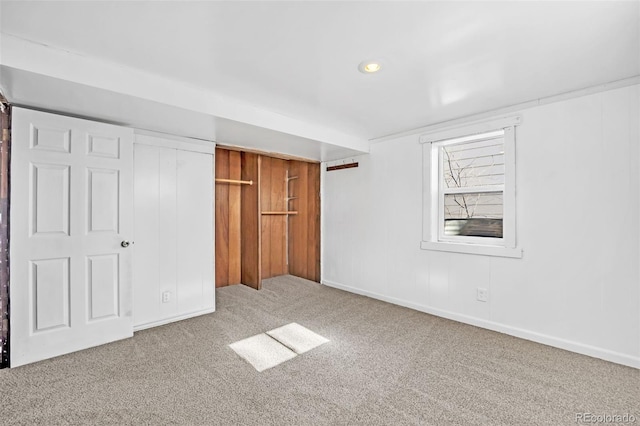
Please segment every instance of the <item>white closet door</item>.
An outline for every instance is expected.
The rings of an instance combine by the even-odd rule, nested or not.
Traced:
[[[215,284],[214,280],[213,189],[213,154],[206,152],[193,152],[172,147],[190,147],[189,143],[140,135],[136,136],[134,173],[135,213],[134,322],[135,330],[142,329],[214,311]],[[214,150],[213,143],[207,149]],[[203,149],[199,144],[194,149]]]
[[[132,194],[132,130],[110,125],[45,113],[15,108],[13,114],[11,173],[11,231],[10,254],[11,345],[10,362],[13,367],[132,336],[132,272],[131,249],[122,246],[132,235],[133,217]]]
[[[176,247],[177,243],[176,198],[176,149],[135,144],[134,179],[135,243],[134,250],[135,261],[134,274],[134,323],[136,327],[154,323],[160,319],[178,316],[176,293]]]
[[[214,187],[213,164],[213,156],[201,153],[177,150],[177,171],[176,175],[177,187],[177,283],[179,311],[185,313],[214,308],[215,287],[214,278],[214,236],[213,195]]]

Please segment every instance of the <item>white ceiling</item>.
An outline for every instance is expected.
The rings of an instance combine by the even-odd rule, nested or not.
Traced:
[[[215,140],[221,144],[241,147],[315,160],[332,160],[362,154],[363,150],[351,149],[336,144],[324,143],[253,125],[153,101],[30,72],[0,65],[0,87],[6,87],[4,94],[15,105],[89,119],[98,120],[114,124],[197,139]]]
[[[372,139],[519,103],[640,75],[640,1],[447,2],[343,2],[339,1],[263,2],[20,2],[2,1],[0,27],[2,33],[163,77],[298,120],[329,128],[362,139]],[[376,75],[363,75],[356,69],[360,61],[372,58],[381,60],[384,68]]]

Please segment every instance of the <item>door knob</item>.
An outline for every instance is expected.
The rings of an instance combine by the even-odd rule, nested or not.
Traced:
[[[121,245],[123,248],[127,248],[130,244],[130,242],[128,241],[123,241],[122,240]]]

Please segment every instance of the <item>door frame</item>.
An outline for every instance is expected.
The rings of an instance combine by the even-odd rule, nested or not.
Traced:
[[[10,349],[9,342],[10,325],[9,308],[9,219],[10,197],[9,187],[10,171],[11,136],[11,106],[0,93],[0,118],[2,133],[0,143],[0,253],[0,368],[5,368],[9,366]]]

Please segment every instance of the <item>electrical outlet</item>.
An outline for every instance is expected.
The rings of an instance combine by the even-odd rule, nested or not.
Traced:
[[[482,302],[486,302],[488,301],[489,293],[488,289],[484,288],[477,288],[477,300]]]
[[[163,303],[167,303],[170,302],[171,298],[171,292],[167,291],[166,291],[162,293],[162,301]]]

